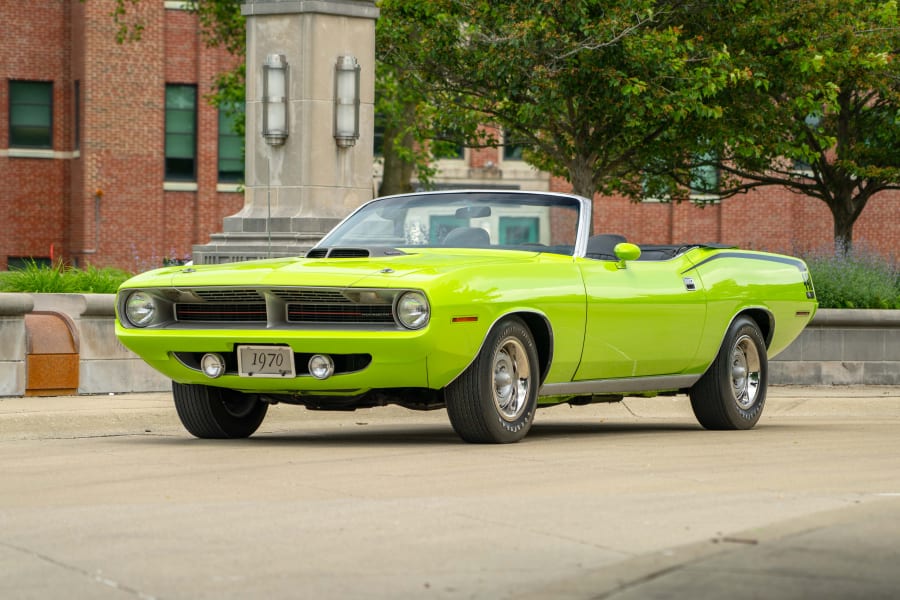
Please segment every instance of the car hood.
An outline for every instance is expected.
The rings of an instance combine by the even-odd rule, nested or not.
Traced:
[[[362,258],[288,258],[213,265],[170,267],[141,274],[127,281],[122,287],[182,287],[231,286],[264,287],[293,286],[340,287],[397,287],[412,286],[459,269],[532,261],[539,253],[514,251],[458,250],[448,253],[446,249],[436,250],[424,249],[399,255]]]

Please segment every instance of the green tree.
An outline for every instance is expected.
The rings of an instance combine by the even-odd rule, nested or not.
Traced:
[[[635,197],[643,192],[642,181],[634,169],[652,158],[657,142],[679,121],[718,118],[725,109],[717,103],[718,94],[737,81],[750,78],[749,72],[733,67],[728,48],[704,44],[685,34],[683,20],[693,18],[682,0],[452,0],[382,0],[382,11],[415,24],[417,40],[382,58],[407,75],[405,81],[438,106],[444,120],[475,112],[482,120],[509,131],[519,143],[527,146],[526,161],[571,181],[575,192],[590,198],[596,192],[622,191]]]
[[[380,193],[384,195],[411,191],[413,178],[428,188],[436,173],[435,160],[442,157],[453,156],[460,145],[472,147],[496,143],[494,139],[485,136],[480,126],[485,118],[481,113],[444,101],[436,91],[425,86],[415,85],[413,79],[419,76],[415,55],[426,36],[424,28],[441,7],[430,2],[395,2],[391,0],[375,0],[381,12],[376,25],[376,62],[375,105],[376,117],[383,126],[382,158],[383,162],[383,179]]]
[[[776,185],[825,202],[833,215],[835,252],[841,255],[852,250],[853,226],[869,200],[882,191],[900,189],[900,32],[896,0],[740,0],[723,5],[691,23],[691,33],[711,44],[728,44],[737,63],[754,76],[719,94],[724,118],[714,121],[689,121],[670,141],[669,157],[677,160],[665,162],[654,174],[668,173],[679,185],[689,185],[692,166],[713,165],[722,172],[720,195],[726,197],[758,187]]]

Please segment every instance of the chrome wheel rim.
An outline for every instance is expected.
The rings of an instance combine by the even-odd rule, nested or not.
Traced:
[[[757,401],[761,382],[761,362],[759,352],[756,345],[751,337],[743,334],[735,343],[731,355],[731,371],[733,399],[742,410],[748,410],[754,406]]]
[[[493,389],[493,401],[498,413],[504,420],[509,422],[514,421],[522,415],[527,405],[530,380],[530,366],[528,356],[523,345],[518,339],[511,337],[503,340],[494,354],[492,367]]]

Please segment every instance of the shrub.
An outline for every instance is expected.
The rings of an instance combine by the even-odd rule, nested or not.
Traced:
[[[849,256],[814,256],[806,258],[818,299],[820,308],[855,308],[900,309],[900,266],[876,255],[863,253],[857,253]]]
[[[3,274],[0,278],[0,291],[7,292],[42,293],[114,293],[120,284],[130,277],[129,273],[118,269],[89,267],[83,270],[63,265],[59,262],[49,266],[39,265],[32,261],[26,264],[25,268],[13,270]]]

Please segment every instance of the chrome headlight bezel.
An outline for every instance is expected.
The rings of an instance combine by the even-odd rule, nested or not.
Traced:
[[[430,306],[427,298],[423,292],[417,291],[407,291],[398,296],[394,305],[394,313],[396,321],[403,327],[410,330],[418,330],[423,328],[430,322]]]
[[[158,322],[160,318],[161,308],[159,300],[153,295],[143,290],[135,290],[126,293],[121,305],[123,321],[132,327],[139,328],[145,328]]]

